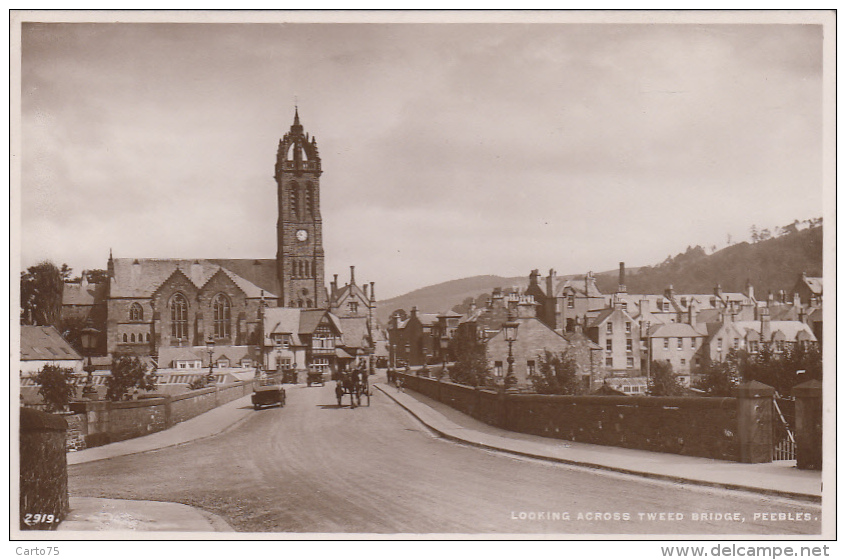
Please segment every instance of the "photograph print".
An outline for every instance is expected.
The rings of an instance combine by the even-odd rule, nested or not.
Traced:
[[[10,532],[15,540],[496,539],[818,539],[834,536],[834,299],[823,305],[823,283],[834,286],[834,12],[767,12],[50,12],[12,11],[12,51],[12,279],[12,391]]]

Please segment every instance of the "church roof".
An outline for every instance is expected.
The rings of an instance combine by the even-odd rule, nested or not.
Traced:
[[[175,271],[180,270],[199,290],[221,269],[245,294],[249,298],[260,298],[263,290],[254,283],[233,271],[205,259],[147,259],[115,258],[114,263],[114,276],[111,281],[111,298],[123,297],[140,298],[150,297]],[[263,296],[269,298],[276,298],[274,294],[265,290]],[[243,261],[251,262],[250,258]]]

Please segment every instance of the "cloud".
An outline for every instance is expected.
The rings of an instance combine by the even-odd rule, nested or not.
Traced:
[[[22,230],[24,263],[48,258],[85,268],[102,267],[109,246],[126,256],[272,257],[275,252],[276,188],[272,177],[276,145],[290,125],[296,96],[305,128],[317,138],[323,162],[322,205],[328,266],[358,265],[363,274],[379,282],[385,297],[431,282],[476,274],[555,267],[562,273],[608,268],[623,259],[633,266],[652,263],[689,245],[745,233],[752,222],[774,225],[821,214],[822,120],[821,27],[790,25],[396,25],[288,24],[278,25],[28,24],[23,29],[22,84]]]

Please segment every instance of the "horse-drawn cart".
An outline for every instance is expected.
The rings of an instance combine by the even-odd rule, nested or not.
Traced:
[[[343,372],[336,383],[335,390],[338,406],[342,406],[343,398],[346,394],[350,396],[350,407],[354,408],[362,405],[363,398],[366,398],[367,406],[370,405],[371,390],[369,385],[367,371],[365,370],[355,370],[347,372]]]

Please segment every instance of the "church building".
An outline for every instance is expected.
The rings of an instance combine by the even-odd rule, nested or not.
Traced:
[[[209,367],[208,340],[214,340],[212,362],[229,366],[254,367],[259,364],[268,367],[264,315],[268,309],[279,307],[307,310],[342,311],[341,315],[357,317],[357,322],[372,321],[373,283],[370,296],[355,285],[354,278],[348,288],[339,289],[333,284],[333,293],[339,301],[332,301],[325,285],[323,235],[320,208],[320,180],[322,169],[316,138],[305,132],[295,108],[294,122],[278,144],[274,175],[278,202],[276,259],[169,259],[115,258],[110,254],[107,268],[109,281],[100,298],[107,308],[105,324],[94,325],[104,333],[106,350],[109,355],[130,354],[150,358],[159,369]],[[328,322],[339,327],[341,322],[333,319]]]

